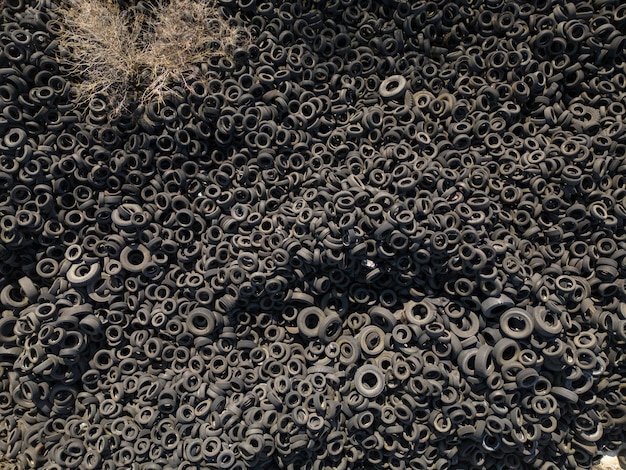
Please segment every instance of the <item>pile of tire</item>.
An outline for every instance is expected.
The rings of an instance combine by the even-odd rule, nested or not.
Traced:
[[[623,444],[626,419],[626,6],[617,0],[508,2],[503,0],[415,1],[375,0],[220,0],[222,15],[253,30],[254,44],[202,65],[208,79],[174,87],[164,99],[111,119],[105,97],[94,96],[85,109],[75,106],[68,65],[59,58],[57,1],[4,0],[0,38],[0,454],[18,468],[57,469],[472,469],[487,468],[586,469]]]

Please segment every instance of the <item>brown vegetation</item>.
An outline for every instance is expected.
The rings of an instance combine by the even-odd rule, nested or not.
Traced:
[[[164,93],[173,85],[179,83],[186,84],[194,80],[203,79],[200,66],[214,56],[230,55],[235,47],[245,45],[250,38],[246,31],[230,24],[223,18],[213,0],[157,0],[151,3],[142,2],[142,8],[131,7],[123,10],[110,0],[82,0],[66,2],[59,13],[61,34],[58,42],[76,77],[77,96],[80,102],[88,102],[94,95],[101,94],[107,97],[114,115],[127,108],[130,102],[137,100],[144,102],[161,99]]]

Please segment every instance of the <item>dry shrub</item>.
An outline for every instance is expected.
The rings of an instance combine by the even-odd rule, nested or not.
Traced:
[[[148,21],[148,30],[143,57],[146,68],[150,71],[149,80],[150,85],[146,89],[146,97],[151,98],[159,98],[167,85],[180,81],[184,83],[188,80],[198,78],[198,70],[197,65],[207,61],[210,56],[223,55],[230,55],[241,37],[240,30],[231,26],[218,16],[215,5],[210,2],[193,0],[176,0],[160,8]]]
[[[60,13],[61,31],[59,41],[61,48],[67,49],[68,59],[78,80],[75,84],[80,103],[88,102],[93,95],[102,94],[108,97],[116,113],[127,105],[141,67],[140,51],[138,44],[140,29],[137,21],[131,21],[128,14],[109,3],[101,0],[86,0],[66,5]]]
[[[123,111],[134,101],[146,102],[160,99],[175,84],[188,85],[191,81],[205,78],[200,71],[201,65],[217,55],[230,55],[236,47],[245,46],[249,40],[247,32],[242,28],[231,25],[221,15],[214,0],[156,0],[150,3],[141,1],[142,8],[131,7],[122,11],[113,0],[77,0],[65,3],[60,12],[61,32],[59,42],[67,57],[78,80],[76,84],[78,101],[84,103],[99,94],[107,96],[113,115]]]

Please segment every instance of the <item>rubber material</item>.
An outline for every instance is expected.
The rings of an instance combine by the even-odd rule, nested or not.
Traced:
[[[357,369],[355,376],[355,386],[358,393],[367,398],[374,398],[381,394],[385,387],[385,381],[381,370],[372,365],[367,365]]]
[[[219,41],[204,41],[198,57],[153,100],[144,91],[155,71],[134,63],[133,40],[122,31],[125,66],[134,76],[79,99],[92,71],[88,58],[106,57],[111,41],[97,41],[98,54],[83,53],[78,65],[64,22],[83,2],[38,1],[4,0],[0,16],[0,453],[20,468],[401,468],[590,468],[600,451],[618,449],[626,393],[619,367],[626,339],[624,269],[625,177],[624,113],[626,8],[619,2],[502,1],[426,2],[224,0],[198,16],[169,8],[186,26],[225,32],[226,24],[239,29],[224,53],[214,54]],[[145,2],[119,1],[115,15],[153,29],[139,33],[140,41],[159,39],[161,17]],[[130,86],[128,107],[115,110],[110,93],[124,93],[124,82]],[[184,54],[186,49],[172,44],[160,52]],[[88,36],[106,32],[107,21]]]

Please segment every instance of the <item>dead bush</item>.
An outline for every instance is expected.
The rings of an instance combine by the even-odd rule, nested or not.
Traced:
[[[160,99],[175,84],[188,85],[191,81],[204,79],[201,65],[216,56],[230,55],[236,47],[245,46],[250,39],[246,30],[231,24],[221,16],[214,0],[158,0],[151,2],[138,2],[142,8],[134,5],[126,9],[120,9],[117,3],[111,0],[79,0],[65,2],[59,12],[60,32],[59,45],[70,65],[74,75],[78,102],[86,103],[95,95],[107,96],[113,114],[117,114],[128,108],[131,102],[147,102]]]

